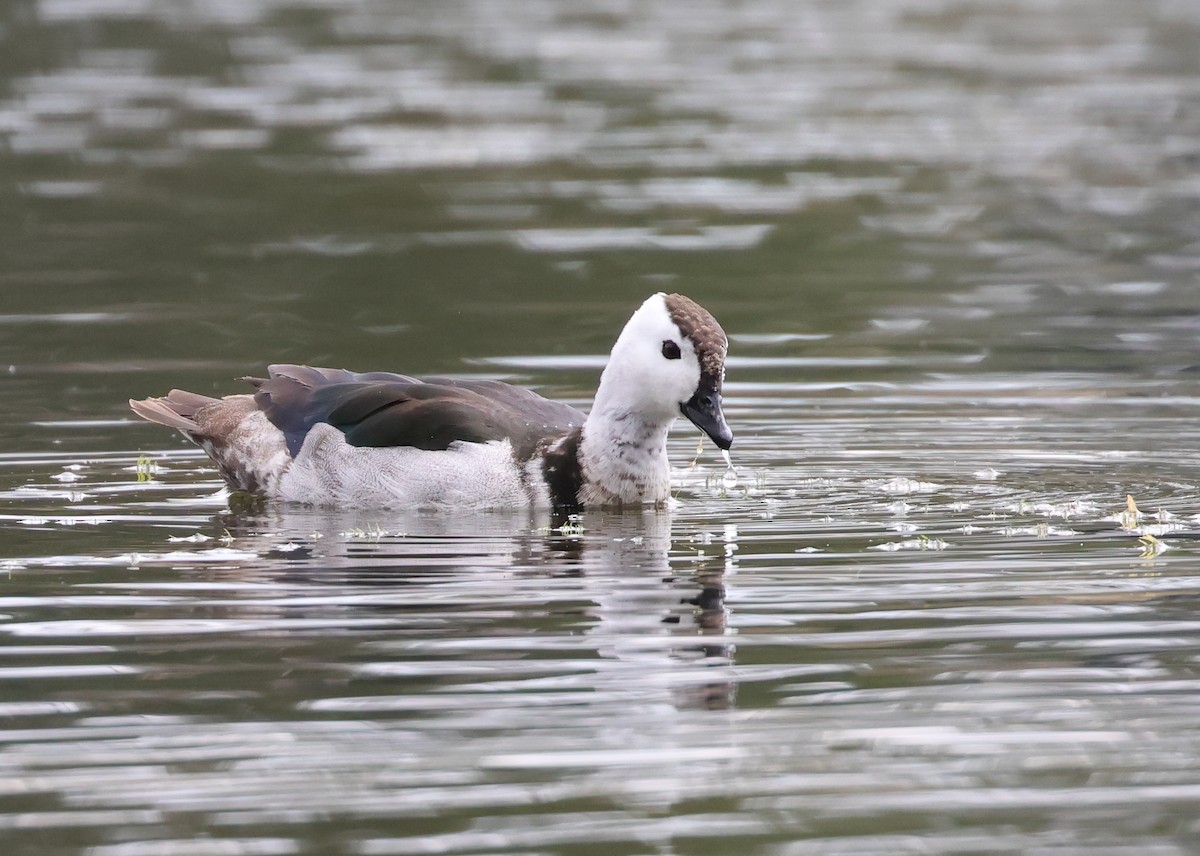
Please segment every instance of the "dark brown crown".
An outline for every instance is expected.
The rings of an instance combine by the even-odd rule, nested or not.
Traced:
[[[710,313],[690,298],[680,294],[669,294],[663,299],[670,316],[682,333],[692,342],[700,362],[701,370],[701,384],[720,391],[724,375],[724,365],[728,343],[726,335],[720,325]]]

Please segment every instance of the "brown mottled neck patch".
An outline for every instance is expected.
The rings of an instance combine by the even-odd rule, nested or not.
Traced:
[[[720,390],[724,376],[724,365],[728,343],[726,335],[718,322],[708,311],[691,299],[681,294],[673,293],[665,295],[664,302],[672,321],[679,327],[684,336],[691,340],[699,358],[702,376],[701,383],[715,390]]]

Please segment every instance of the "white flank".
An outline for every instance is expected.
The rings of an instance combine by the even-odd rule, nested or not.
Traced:
[[[446,450],[431,451],[407,447],[374,448],[349,445],[340,430],[320,422],[311,429],[295,461],[280,480],[277,495],[280,499],[326,505],[372,508],[439,506],[463,508],[509,507],[529,504],[531,498],[513,458],[509,441],[482,443],[455,442]]]

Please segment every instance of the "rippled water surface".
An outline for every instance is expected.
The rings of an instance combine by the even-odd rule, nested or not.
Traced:
[[[0,843],[4,854],[127,856],[258,854],[1193,854],[1200,849],[1200,437],[1193,426],[1200,403],[1200,6],[1190,0],[840,0],[836,2],[388,2],[384,0],[13,0],[0,6]],[[555,520],[536,512],[349,512],[247,504],[226,496],[205,457],[169,431],[132,420],[124,402],[177,387],[218,395],[272,361],[505,378],[586,408],[610,342],[633,308],[653,290],[682,290],[713,310],[731,336],[726,410],[736,435],[732,471],[684,425],[671,438],[677,497],[671,509]]]

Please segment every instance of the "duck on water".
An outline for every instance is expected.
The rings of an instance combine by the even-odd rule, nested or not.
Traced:
[[[666,440],[671,423],[682,413],[724,450],[734,440],[720,406],[728,337],[710,313],[684,295],[657,293],[646,300],[625,325],[612,350],[589,414],[499,381],[412,377],[384,372],[361,373],[296,365],[270,365],[268,378],[245,378],[257,391],[217,399],[176,389],[164,397],[129,401],[135,413],[150,421],[177,429],[205,450],[231,488],[281,500],[352,507],[508,507],[526,505],[566,508],[666,503],[670,487]]]

